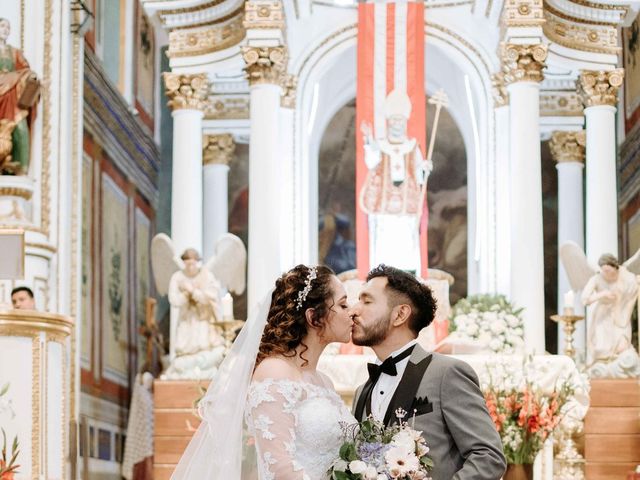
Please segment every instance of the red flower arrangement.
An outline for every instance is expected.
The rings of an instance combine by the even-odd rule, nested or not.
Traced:
[[[15,464],[19,452],[18,447],[18,442],[17,437],[14,438],[11,453],[11,458],[7,460],[7,441],[4,429],[2,429],[3,443],[2,451],[0,461],[0,480],[14,480],[14,475],[19,467],[20,466]]]

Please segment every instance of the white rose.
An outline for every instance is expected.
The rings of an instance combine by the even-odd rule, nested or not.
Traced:
[[[467,325],[465,332],[466,334],[472,337],[478,334],[478,327],[477,323],[469,323],[471,324]]]
[[[506,323],[502,320],[497,318],[491,322],[491,326],[490,327],[491,331],[495,333],[496,334],[501,334],[505,332],[506,328]]]
[[[364,462],[359,460],[354,460],[349,463],[349,469],[351,473],[358,474],[364,473],[367,469],[368,465]]]
[[[492,322],[498,319],[498,317],[497,313],[492,311],[493,312],[486,312],[484,315],[485,320]]]
[[[408,452],[414,452],[416,447],[414,438],[411,432],[405,430],[401,430],[401,431],[395,434],[392,439],[392,445],[399,447],[403,449]]]
[[[388,478],[386,474],[380,474],[377,476],[377,480],[388,480]]]
[[[369,465],[363,475],[365,480],[377,480],[378,478],[378,473],[375,467]]]
[[[510,314],[506,316],[506,320],[509,326],[509,327],[514,328],[519,326],[520,320],[515,316],[511,314]]]
[[[494,338],[489,342],[489,347],[492,351],[497,352],[498,352],[502,349],[503,343],[499,338]]]

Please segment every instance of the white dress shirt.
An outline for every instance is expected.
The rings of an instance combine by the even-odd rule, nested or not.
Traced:
[[[392,376],[382,372],[377,382],[374,386],[371,395],[371,412],[374,418],[379,421],[383,421],[388,407],[395,391],[398,386],[410,359],[410,355],[396,363],[397,376]],[[417,343],[417,339],[409,342],[399,349],[393,352],[390,356],[396,356]],[[383,362],[378,359],[374,362],[379,365]]]

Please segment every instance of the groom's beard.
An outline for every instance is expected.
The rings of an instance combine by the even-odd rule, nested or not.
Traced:
[[[387,336],[391,319],[389,311],[386,314],[376,319],[370,327],[366,327],[355,320],[356,325],[352,333],[352,341],[355,345],[372,347],[377,345],[384,341]]]

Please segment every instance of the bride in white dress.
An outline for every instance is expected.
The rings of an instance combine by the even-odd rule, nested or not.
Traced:
[[[173,480],[191,479],[244,480],[257,478],[261,480],[325,480],[332,461],[337,458],[342,439],[341,423],[354,424],[354,419],[326,376],[316,370],[318,360],[326,345],[333,342],[349,342],[353,322],[348,313],[347,295],[343,286],[332,271],[325,266],[311,267],[299,265],[278,279],[271,295],[252,313],[198,407],[202,422],[172,476]],[[257,455],[257,471],[247,466],[247,459]]]

